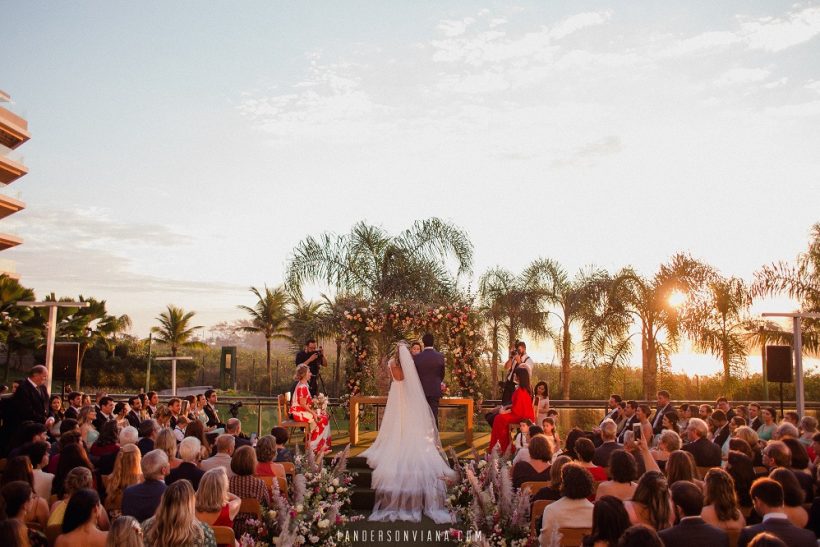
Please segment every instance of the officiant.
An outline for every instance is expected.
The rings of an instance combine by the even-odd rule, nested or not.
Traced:
[[[526,343],[518,339],[510,350],[509,359],[504,363],[505,379],[500,384],[502,388],[501,406],[495,408],[485,416],[489,424],[492,426],[494,420],[500,411],[502,407],[510,407],[512,400],[512,395],[515,390],[516,386],[513,380],[515,372],[519,369],[526,369],[530,377],[532,377],[533,361],[526,351]]]

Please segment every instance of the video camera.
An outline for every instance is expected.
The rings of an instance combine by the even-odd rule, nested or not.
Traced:
[[[243,402],[242,401],[238,401],[238,402],[231,403],[229,408],[229,412],[233,418],[237,418],[238,417],[239,409],[243,406]]]

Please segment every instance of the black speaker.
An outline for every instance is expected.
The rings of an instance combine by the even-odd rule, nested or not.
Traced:
[[[792,348],[789,346],[776,346],[766,345],[767,372],[767,382],[780,382],[789,383],[793,382]]]
[[[56,342],[54,348],[54,352],[53,371],[52,376],[54,381],[59,380],[67,384],[74,384],[73,389],[79,389],[77,376],[79,357],[79,344],[68,342]]]

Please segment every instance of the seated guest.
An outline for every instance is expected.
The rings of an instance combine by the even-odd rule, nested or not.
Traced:
[[[561,470],[564,465],[573,461],[567,456],[563,455],[557,457],[552,463],[550,470],[550,484],[540,489],[535,495],[531,497],[531,501],[544,500],[558,500],[562,496],[560,491],[562,478]]]
[[[799,425],[800,435],[799,439],[801,443],[803,443],[806,448],[810,447],[813,441],[813,436],[817,433],[818,421],[815,417],[809,416],[804,416],[801,420]]]
[[[113,468],[114,462],[116,455],[120,448],[118,441],[119,430],[116,421],[110,420],[104,422],[98,438],[91,447],[89,452],[95,463],[98,470],[101,474],[109,474]]]
[[[0,498],[4,503],[5,514],[6,520],[19,522],[24,530],[17,529],[18,535],[15,542],[3,545],[26,545],[25,540],[33,547],[47,547],[48,543],[45,537],[41,532],[25,526],[28,514],[35,510],[36,495],[29,484],[24,481],[12,481],[3,485],[0,491]]]
[[[196,500],[194,490],[188,480],[179,480],[169,486],[162,495],[160,503],[155,514],[142,523],[145,547],[183,546],[210,547],[216,547],[216,543],[213,530],[209,525],[196,519]]]
[[[137,429],[129,425],[120,429],[118,438],[120,447],[130,444],[134,444],[136,446],[139,439],[139,434]]]
[[[528,444],[533,437],[537,435],[543,434],[543,429],[536,425],[526,427],[527,434],[527,438],[524,446],[517,451],[512,463],[514,465],[521,461],[529,462],[531,458],[529,453]]]
[[[694,455],[696,467],[718,467],[722,464],[721,447],[708,440],[708,429],[706,424],[702,419],[694,418],[690,420],[689,427],[687,431],[690,442],[683,445],[682,450],[692,453]]]
[[[50,445],[46,442],[41,441],[28,444],[25,452],[29,459],[33,468],[33,487],[38,496],[46,500],[50,498],[54,474],[43,471],[49,464],[49,453]]]
[[[682,442],[680,436],[673,430],[666,429],[662,431],[658,438],[658,446],[650,451],[652,456],[658,464],[660,469],[663,471],[671,453],[680,450]]]
[[[135,444],[127,444],[121,448],[117,456],[112,473],[104,480],[106,489],[105,508],[110,514],[112,520],[121,515],[121,509],[123,493],[129,487],[142,482],[141,457],[139,450]]]
[[[136,429],[139,429],[141,421],[141,413],[142,403],[139,396],[133,396],[128,399],[128,406],[130,407],[125,417],[129,424]]]
[[[263,481],[254,476],[257,463],[256,455],[254,449],[249,446],[242,446],[235,451],[232,459],[231,468],[235,475],[229,479],[229,491],[242,499],[255,499],[262,503],[269,505],[271,501],[268,488]],[[246,529],[245,521],[250,518],[254,518],[254,514],[246,513],[240,513],[235,520],[234,529],[237,535],[241,537]]]
[[[166,479],[166,484],[170,485],[179,480],[184,479],[188,480],[194,488],[197,488],[204,472],[198,465],[201,453],[201,445],[198,439],[194,437],[185,437],[179,446],[179,454],[182,462],[176,469],[172,469]],[[184,420],[184,415],[179,417]]]
[[[784,423],[788,423],[792,425],[796,428],[799,425],[800,417],[798,413],[794,411],[788,411],[784,413],[783,420]]]
[[[791,470],[784,468],[777,468],[770,472],[769,478],[778,482],[783,489],[784,498],[784,506],[781,512],[785,514],[790,522],[799,528],[805,528],[808,523],[809,518],[808,513],[803,506],[804,500],[804,493],[799,483]]]
[[[595,501],[592,516],[592,533],[583,540],[583,547],[615,547],[624,531],[630,526],[629,518],[622,501],[614,496],[603,496]]]
[[[141,468],[143,476],[143,482],[126,488],[122,497],[122,515],[134,517],[137,521],[141,522],[153,515],[160,503],[161,496],[166,489],[165,478],[171,471],[166,453],[158,448],[144,455],[141,461]]]
[[[798,439],[790,438],[785,438],[782,441],[789,449],[791,455],[789,468],[794,474],[805,494],[804,503],[811,503],[814,498],[814,480],[811,473],[809,457],[808,453],[805,447]]]
[[[661,432],[666,431],[672,431],[679,435],[681,430],[679,425],[680,419],[678,414],[675,410],[671,410],[664,413],[662,418],[661,425]]]
[[[243,446],[251,446],[250,440],[242,434],[242,428],[241,421],[236,418],[230,418],[226,424],[225,433],[235,436],[235,450]]]
[[[285,446],[289,439],[289,435],[287,429],[282,427],[273,427],[270,434],[276,439],[277,452],[275,460],[277,462],[293,462],[293,457],[289,449]]]
[[[659,536],[665,547],[689,547],[693,545],[699,545],[721,547],[729,547],[728,533],[706,522],[701,516],[703,505],[703,497],[701,491],[695,484],[679,481],[670,487],[675,512],[680,522],[676,525],[660,531]]]
[[[142,456],[155,449],[155,442],[160,431],[159,426],[156,421],[151,419],[141,421],[138,430],[140,438],[137,444]]]
[[[544,434],[547,438],[550,445],[551,451],[555,456],[561,449],[561,439],[557,429],[554,417],[548,415],[547,418],[543,418],[541,426]],[[554,412],[554,409],[550,410]]]
[[[0,479],[0,487],[12,482],[19,481],[24,481],[32,488],[34,502],[26,515],[25,522],[37,522],[44,528],[48,519],[48,505],[47,498],[43,498],[39,496],[34,488],[34,479],[33,470],[28,456],[22,455],[7,460],[6,467]]]
[[[704,482],[696,478],[697,471],[690,453],[679,450],[671,453],[666,466],[666,471],[665,473],[669,486],[679,481],[683,481],[692,482],[703,490]]]
[[[242,500],[228,491],[229,481],[224,469],[220,466],[205,472],[196,493],[196,516],[198,520],[212,526],[222,526],[233,527],[233,521],[239,512]]]
[[[773,436],[777,427],[777,411],[772,407],[766,407],[761,410],[761,414],[762,422],[760,426],[755,429],[761,441],[767,441],[772,440]]]
[[[779,538],[790,547],[816,547],[816,537],[812,531],[799,528],[792,524],[784,512],[784,499],[783,488],[777,481],[767,478],[760,478],[753,483],[750,494],[753,500],[755,511],[764,518],[762,523],[745,527],[740,534],[737,547],[746,547],[755,536],[762,532],[768,532]]]
[[[55,475],[59,464],[60,455],[67,445],[78,444],[82,442],[81,434],[79,430],[74,430],[62,434],[57,444],[58,449],[56,453],[53,452],[48,465],[46,471]]]
[[[726,470],[733,479],[735,490],[740,507],[752,507],[752,502],[750,492],[751,486],[755,479],[755,475],[751,458],[742,452],[731,450],[728,456]]]
[[[128,404],[123,402],[116,402],[113,413],[114,417],[114,421],[116,422],[119,429],[123,428],[130,425],[127,415],[130,411],[130,408]]]
[[[274,437],[267,435],[259,439],[256,447],[257,459],[256,475],[262,477],[262,476],[286,478],[285,468],[280,464],[273,462],[276,451],[276,442]]]
[[[166,428],[162,428],[157,436],[154,448],[162,450],[166,453],[169,463],[171,469],[175,469],[182,463],[181,459],[177,458],[178,443],[172,431]]]
[[[56,501],[52,506],[47,526],[57,525],[61,526],[62,524],[68,500],[76,492],[83,489],[93,489],[93,480],[91,471],[84,467],[77,467],[69,472],[66,478],[64,488],[64,499]],[[101,511],[98,516],[97,527],[102,530],[107,530],[109,527],[109,521],[106,511]]]
[[[28,422],[23,425],[19,434],[19,444],[8,453],[7,459],[11,459],[18,456],[24,455],[24,448],[28,443],[37,442],[48,442],[48,430],[44,424],[35,422]]]
[[[725,461],[726,456],[727,457],[731,442],[736,437],[738,429],[743,428],[749,429],[744,419],[739,416],[735,416],[729,421],[728,426],[730,433],[726,438],[722,446],[722,457]]]
[[[607,419],[602,422],[600,427],[601,433],[602,444],[596,448],[592,461],[593,464],[600,467],[604,467],[608,466],[610,454],[616,450],[623,448],[623,445],[616,441],[617,425],[612,419]]]
[[[550,479],[550,466],[552,455],[549,448],[549,444],[546,437],[542,435],[536,435],[530,441],[528,446],[530,458],[530,461],[520,461],[513,466],[512,471],[513,486],[518,489],[524,482],[535,481],[546,481]]]
[[[671,526],[675,517],[666,477],[658,471],[648,471],[640,478],[632,500],[623,502],[633,524],[644,524],[657,530],[662,530]]]
[[[94,424],[97,417],[97,412],[93,406],[85,405],[80,410],[78,421],[83,441],[85,442],[86,446],[90,446],[95,442],[99,435],[99,432]]]
[[[652,528],[642,524],[636,524],[626,529],[619,540],[618,547],[665,547],[657,532]]]
[[[707,472],[705,479],[705,505],[700,515],[706,523],[724,530],[740,530],[747,524],[740,509],[733,479],[727,472],[721,469],[712,469]]]
[[[195,420],[190,422],[185,431],[185,437],[195,437],[200,441],[201,447],[201,455],[200,459],[203,460],[209,458],[212,452],[212,448],[205,432],[205,426],[200,420]]]
[[[115,520],[112,524],[107,537],[106,547],[144,547],[142,536],[142,529],[139,522],[132,517],[126,516],[121,516]]]
[[[593,442],[589,439],[585,437],[577,440],[575,444],[575,451],[578,457],[577,462],[588,470],[592,476],[594,481],[606,481],[608,478],[605,469],[592,463],[592,460],[595,454],[595,448]]]
[[[578,456],[575,450],[575,445],[577,440],[585,436],[587,434],[584,431],[577,427],[573,427],[569,432],[567,436],[562,454],[564,454],[568,456],[574,460],[578,460]]]
[[[223,434],[218,436],[215,444],[217,452],[215,455],[201,462],[200,467],[202,470],[207,471],[218,467],[225,468],[228,479],[233,476],[233,471],[230,469],[231,465],[231,459],[234,452],[234,448],[235,438],[231,435]]]
[[[587,500],[593,493],[593,480],[588,470],[575,462],[570,462],[563,466],[561,471],[562,477],[561,493],[562,497],[545,508],[542,517],[542,525],[540,537],[540,543],[542,547],[551,546],[551,537],[555,528],[569,527],[578,528],[591,528],[594,505]]]
[[[763,458],[762,456],[763,465],[770,471],[778,467],[783,467],[787,468],[791,467],[791,453],[787,445],[781,441],[770,441],[763,450]]]
[[[714,411],[710,419],[713,426],[713,432],[712,441],[721,448],[731,433],[729,428],[727,416],[722,410],[719,409]]]
[[[174,425],[172,429],[174,435],[177,441],[180,442],[185,438],[187,428],[190,422],[188,418],[183,415],[180,415],[174,420],[173,416],[171,420]]]
[[[66,507],[62,525],[62,532],[57,538],[55,547],[71,547],[75,546],[92,547],[105,547],[108,533],[97,528],[99,513],[104,511],[100,504],[100,500],[97,492],[91,489],[81,489],[73,494],[69,500]]]
[[[624,501],[632,498],[637,485],[634,481],[637,476],[637,465],[633,455],[623,449],[619,449],[612,452],[610,456],[609,467],[611,479],[600,483],[596,492],[596,499],[600,499],[605,496],[612,496]]]
[[[729,451],[733,450],[741,452],[751,459],[754,458],[754,453],[751,447],[747,441],[738,437],[734,437],[729,440]],[[725,458],[728,459],[728,451]]]

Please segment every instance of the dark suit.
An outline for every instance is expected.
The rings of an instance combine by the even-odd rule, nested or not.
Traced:
[[[141,421],[139,416],[137,412],[132,409],[126,416],[127,421],[128,421],[130,426],[132,426],[138,430]]]
[[[752,429],[756,431],[762,424],[760,417],[756,417],[751,421],[750,426]]]
[[[774,535],[783,541],[790,547],[815,547],[817,546],[815,533],[810,530],[797,528],[786,519],[782,518],[770,518],[761,523],[743,528],[740,534],[738,542],[738,547],[744,547],[758,534],[762,532],[768,532]]]
[[[18,425],[26,421],[31,421],[44,424],[48,413],[48,406],[49,394],[44,386],[34,387],[27,377],[26,379],[21,380],[17,389],[11,399],[11,407],[5,417],[9,422]]]
[[[79,409],[76,408],[72,406],[69,406],[65,413],[65,418],[68,419],[73,419],[78,420],[79,418]]]
[[[726,440],[730,434],[730,430],[727,424],[722,427],[713,440],[714,443],[719,446],[722,447]]]
[[[214,408],[213,409],[209,403],[204,407],[204,411],[208,419],[206,426],[210,427],[224,427],[224,423],[222,425],[217,414]]]
[[[124,490],[122,498],[122,514],[125,516],[133,516],[139,523],[153,516],[160,503],[161,497],[166,488],[166,484],[158,480],[151,480],[135,485],[129,487]]]
[[[665,547],[690,547],[694,545],[721,547],[728,547],[729,543],[729,538],[726,532],[718,528],[708,524],[699,516],[693,517],[686,517],[677,525],[660,531],[658,534],[663,541]]]
[[[624,443],[625,433],[629,431],[633,430],[633,425],[639,423],[639,421],[636,414],[633,414],[633,416],[627,419],[623,427],[617,437],[617,441],[620,443]]]
[[[595,451],[592,461],[593,464],[602,467],[609,467],[609,460],[611,453],[618,449],[623,449],[623,445],[614,441],[608,441],[600,445]]]
[[[670,411],[675,410],[670,401],[670,403],[661,408],[658,408],[655,415],[653,419],[653,431],[655,435],[660,434],[663,429],[662,424],[662,419],[663,415]]]
[[[101,432],[104,424],[114,418],[108,418],[100,411],[98,411],[96,419],[93,422],[94,427],[96,428],[98,432]]]
[[[137,444],[142,456],[153,450],[154,450],[155,444],[153,440],[149,438],[140,438]]]
[[[248,438],[239,436],[234,436],[235,440],[235,450],[243,446],[252,446],[251,442]],[[215,444],[214,447],[215,449]]]
[[[722,463],[722,452],[721,447],[705,438],[701,438],[696,441],[687,443],[682,446],[682,450],[692,453],[698,467],[719,467]]]
[[[166,484],[170,485],[179,480],[186,479],[190,481],[195,491],[198,487],[201,479],[205,472],[197,467],[195,464],[188,462],[182,462],[176,469],[172,469],[170,473],[165,480]]]
[[[420,381],[426,398],[438,426],[438,410],[441,394],[441,384],[444,378],[445,368],[445,356],[433,348],[429,347],[413,357]]]

